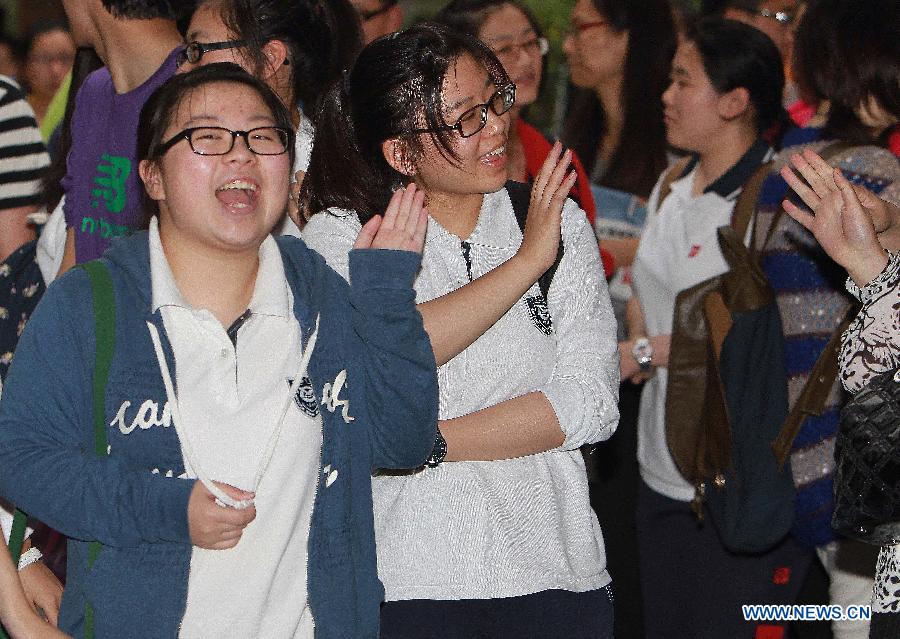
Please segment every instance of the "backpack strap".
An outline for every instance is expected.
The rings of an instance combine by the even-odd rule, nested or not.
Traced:
[[[531,189],[530,185],[512,181],[508,181],[505,186],[512,204],[517,223],[520,229],[524,235],[528,211],[530,204]],[[564,247],[561,237],[555,261],[545,273],[538,280],[539,288],[547,301],[549,288],[558,267],[564,254]]]
[[[659,195],[657,202],[657,212],[662,203],[668,196],[671,192],[672,183],[681,177],[684,172],[693,158],[689,156],[679,160],[669,168],[666,172],[661,185]]]
[[[759,166],[755,172],[747,179],[735,204],[732,215],[731,225],[739,239],[743,242],[752,221],[755,217],[758,198],[764,182],[772,168],[773,162],[769,161]],[[752,252],[754,249],[754,242],[752,237],[749,246]]]
[[[97,456],[104,457],[108,455],[108,440],[105,421],[105,399],[107,383],[115,346],[115,321],[116,315],[114,290],[109,271],[101,261],[97,260],[80,265],[88,274],[91,283],[93,307],[95,323],[95,358],[92,385],[92,407],[94,452]],[[94,620],[93,609],[89,601],[85,605],[84,639],[92,639],[94,635]],[[99,542],[94,541],[89,544],[88,555],[88,568],[92,567],[103,547]]]
[[[800,394],[785,420],[782,427],[772,445],[779,467],[783,467],[791,452],[793,444],[805,419],[809,416],[817,416],[822,414],[839,371],[838,356],[842,337],[859,308],[854,304],[835,331],[814,365]]]

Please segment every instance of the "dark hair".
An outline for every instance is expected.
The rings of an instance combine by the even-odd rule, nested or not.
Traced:
[[[796,32],[794,44],[794,74],[803,94],[817,100],[827,100],[831,103],[824,133],[829,137],[859,144],[876,142],[871,132],[859,119],[855,111],[873,97],[883,109],[900,119],[900,14],[893,0],[820,0],[810,4]]]
[[[625,116],[619,142],[599,183],[606,186],[648,198],[660,174],[668,165],[666,138],[661,97],[668,84],[671,61],[676,47],[676,33],[671,6],[667,0],[593,0],[594,7],[616,30],[629,32],[628,47],[624,63],[621,104]],[[574,89],[571,110],[564,127],[563,140],[575,150],[589,174],[593,173],[600,141],[607,131],[607,116],[593,89]]]
[[[683,39],[694,44],[701,58],[704,69],[714,89],[719,93],[726,93],[737,88],[745,88],[749,95],[749,100],[753,107],[754,125],[759,135],[784,121],[786,117],[782,101],[784,82],[783,64],[778,49],[770,38],[756,28],[741,22],[713,17],[708,17],[688,24]]]
[[[222,20],[230,31],[239,39],[251,41],[247,49],[257,68],[262,68],[266,62],[262,49],[263,45],[272,40],[281,40],[288,48],[293,98],[303,104],[305,112],[313,118],[322,95],[333,82],[337,80],[343,70],[350,68],[362,45],[362,40],[358,16],[348,0],[219,0]]]
[[[137,136],[137,160],[155,160],[159,158],[164,134],[180,104],[185,100],[190,98],[195,90],[205,85],[223,83],[243,85],[256,91],[273,116],[276,125],[292,131],[292,125],[289,112],[278,96],[262,81],[248,73],[238,65],[228,62],[221,62],[201,66],[183,74],[176,74],[154,91],[141,110]],[[289,166],[293,166],[295,153],[292,139],[288,146]],[[144,198],[145,205],[148,215],[155,213],[155,203]]]
[[[129,19],[177,19],[182,9],[183,0],[101,0],[103,7],[115,17]]]
[[[363,223],[386,208],[392,189],[410,180],[389,165],[382,154],[382,142],[394,138],[403,138],[408,161],[415,162],[425,149],[421,135],[408,135],[413,128],[439,128],[447,124],[442,116],[442,86],[447,72],[459,58],[467,54],[484,67],[495,86],[504,86],[510,81],[502,65],[488,48],[477,38],[434,24],[422,24],[375,40],[362,51],[351,73],[329,91],[324,99],[309,168],[301,188],[301,208],[306,216],[333,207],[355,211]],[[455,131],[441,130],[428,134],[442,154],[451,162],[459,161],[453,146]]]

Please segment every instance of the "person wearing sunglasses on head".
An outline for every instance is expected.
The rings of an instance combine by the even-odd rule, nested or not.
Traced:
[[[181,38],[176,27],[178,3],[167,0],[64,0],[63,5],[70,24],[72,36],[78,46],[92,47],[106,66],[88,76],[78,92],[71,124],[72,144],[67,163],[67,173],[62,183],[65,194],[62,210],[65,216],[67,236],[60,274],[79,263],[100,257],[113,238],[127,234],[143,222],[142,191],[137,173],[136,144],[137,122],[141,107],[152,92],[176,72],[175,59],[181,49]]]
[[[362,45],[360,32],[353,7],[346,0],[199,0],[185,32],[185,48],[178,61],[181,73],[212,62],[228,61],[238,64],[272,88],[291,112],[292,123],[296,131],[296,157],[292,175],[293,189],[289,207],[295,207],[295,197],[308,165],[313,143],[319,102],[326,88],[340,77],[342,70],[349,68]],[[276,232],[299,235],[299,230],[288,216],[276,228]]]
[[[528,637],[532,639],[607,639],[612,637],[612,602],[602,532],[591,507],[581,445],[607,439],[616,428],[618,376],[614,322],[595,238],[583,211],[567,197],[575,181],[570,152],[555,144],[531,186],[508,182],[508,134],[517,91],[496,55],[479,39],[438,25],[421,25],[373,42],[362,51],[352,72],[327,95],[308,173],[299,194],[304,212],[312,215],[303,232],[304,240],[346,278],[353,237],[398,187],[424,192],[429,218],[422,266],[413,287],[436,358],[440,391],[439,433],[427,466],[404,473],[379,474],[373,481],[378,565],[386,596],[381,618],[381,639],[444,639],[462,637]],[[548,285],[537,282],[556,263]]]

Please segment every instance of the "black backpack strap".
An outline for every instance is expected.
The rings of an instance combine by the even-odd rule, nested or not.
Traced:
[[[505,186],[513,207],[514,214],[520,229],[524,235],[531,194],[531,185],[512,181],[508,181]],[[564,254],[564,247],[561,237],[555,261],[545,273],[538,280],[539,287],[545,299],[548,299],[548,292],[554,276]]]

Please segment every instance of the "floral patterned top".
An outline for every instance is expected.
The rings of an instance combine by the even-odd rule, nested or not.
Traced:
[[[842,336],[842,345],[839,362],[841,378],[844,388],[851,393],[856,393],[866,385],[872,377],[900,366],[900,253],[889,255],[889,263],[879,275],[861,289],[850,279],[847,283],[847,290],[864,304],[862,309]],[[874,613],[900,613],[900,545],[882,547],[878,558],[872,604]]]

